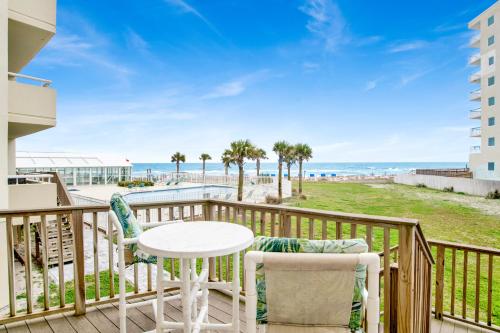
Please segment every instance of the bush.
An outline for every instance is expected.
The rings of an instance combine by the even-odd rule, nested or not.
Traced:
[[[416,184],[416,187],[419,188],[426,188],[427,186],[426,185],[422,183],[420,183]]]
[[[267,195],[265,199],[267,205],[268,204],[281,204],[281,200],[277,197],[271,195]]]
[[[500,194],[499,190],[494,190],[496,191],[489,192],[486,196],[485,198],[488,199],[500,199]]]
[[[123,187],[129,187],[129,185],[131,185],[135,187],[140,187],[142,183],[144,187],[145,186],[154,186],[154,182],[145,180],[135,180],[131,181],[120,181],[118,182],[118,186]]]
[[[292,190],[292,194],[296,194],[297,193],[297,189],[293,188]]]
[[[302,200],[307,200],[307,196],[303,194],[302,194],[298,197]]]
[[[443,190],[445,192],[454,192],[454,190],[453,186],[449,187],[444,187]]]

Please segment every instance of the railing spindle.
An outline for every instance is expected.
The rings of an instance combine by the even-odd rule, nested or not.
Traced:
[[[480,278],[481,280],[480,271],[480,253],[476,251],[476,271],[475,292],[475,310],[474,319],[477,324],[479,321],[479,316],[480,296]]]
[[[390,274],[390,230],[387,226],[384,230],[384,258],[383,256],[384,262],[383,266],[384,288],[384,332],[388,333],[390,329],[390,321],[391,305],[390,301],[391,297],[391,290],[390,285],[391,287]],[[352,227],[351,232],[352,234]]]
[[[99,263],[99,259],[98,236],[98,214],[97,212],[93,212],[93,244],[94,266],[94,280],[95,286],[95,300],[98,301],[100,300],[100,284]]]
[[[350,232],[350,236],[352,240],[353,239],[357,238],[357,225],[355,224],[351,224]]]
[[[256,225],[255,210],[251,210],[251,229],[254,235],[256,235]]]
[[[322,222],[322,240],[326,240],[328,237],[328,229],[327,220],[323,219]]]
[[[336,239],[338,240],[342,239],[343,233],[342,222],[336,222]]]
[[[114,297],[114,259],[113,255],[114,251],[113,246],[113,223],[108,213],[107,217],[108,225],[107,231],[108,241],[108,263],[109,287],[109,297],[112,298]]]
[[[46,215],[41,215],[41,241],[43,245],[42,252],[43,282],[44,304],[44,310],[49,310],[50,306],[49,280],[48,273],[48,245],[47,228]]]
[[[462,318],[466,320],[467,304],[467,278],[468,258],[468,251],[464,250],[463,275],[463,288],[462,293],[463,291],[462,300]]]
[[[314,220],[313,218],[309,218],[309,233],[308,238],[312,240],[313,238],[314,240]]]
[[[442,321],[443,309],[443,301],[444,279],[445,252],[444,246],[439,245],[437,248],[436,272],[436,277],[435,308],[435,318]]]
[[[65,296],[65,290],[64,267],[64,260],[63,243],[62,220],[62,216],[59,214],[57,214],[56,221],[57,227],[58,243],[58,261],[59,283],[59,293],[60,307],[64,307],[66,303]]]
[[[493,271],[493,255],[489,253],[488,258],[488,284],[487,295],[488,293],[487,300],[488,298],[487,305],[487,325],[491,327],[492,321],[492,291]]]
[[[301,224],[301,217],[299,214],[296,218],[296,236],[297,238],[301,238],[302,237]]]
[[[15,292],[16,288],[15,283],[15,277],[14,254],[14,237],[13,232],[12,217],[6,217],[7,249],[8,274],[9,288],[9,298],[10,316],[16,316],[16,296]]]
[[[451,283],[451,292],[450,309],[450,313],[453,317],[455,313],[456,283],[456,250],[454,247],[452,250],[452,262]]]

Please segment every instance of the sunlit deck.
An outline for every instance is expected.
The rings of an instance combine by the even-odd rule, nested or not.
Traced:
[[[88,309],[87,314],[80,316],[74,316],[71,312],[18,322],[5,325],[0,325],[0,332],[17,333],[36,333],[40,332],[69,333],[110,333],[119,332],[118,319],[118,303],[95,306]],[[155,324],[153,311],[151,306],[144,306],[136,309],[129,310],[127,327],[129,333],[137,333],[155,329]],[[210,321],[217,323],[230,322],[231,314],[231,299],[227,296],[217,292],[212,292],[209,297],[210,306],[209,315]],[[431,324],[431,333],[470,333],[489,332],[476,328],[470,328],[460,323],[456,323],[449,321],[443,321],[433,320]],[[180,301],[178,300],[167,303],[164,312],[168,319],[174,321],[182,321],[182,307]],[[240,313],[241,332],[245,332],[245,318],[244,313],[245,305],[241,302]]]

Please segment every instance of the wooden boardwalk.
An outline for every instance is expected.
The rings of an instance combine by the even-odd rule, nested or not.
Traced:
[[[52,332],[57,333],[119,333],[119,319],[118,304],[108,304],[90,308],[84,316],[74,316],[71,312],[57,315],[2,325],[0,325],[0,333],[48,333]],[[129,333],[138,333],[155,329],[154,313],[151,306],[144,306],[139,308],[129,310],[127,324]],[[216,323],[230,322],[231,314],[231,298],[217,292],[211,292],[209,298],[210,307],[209,312],[210,321]],[[469,328],[459,323],[453,323],[449,321],[438,321],[433,319],[432,324],[432,333],[472,333],[489,332],[476,328]],[[180,301],[176,300],[165,304],[165,313],[168,320],[177,321],[182,321],[182,309]],[[245,333],[244,303],[241,303],[240,312],[240,331]]]

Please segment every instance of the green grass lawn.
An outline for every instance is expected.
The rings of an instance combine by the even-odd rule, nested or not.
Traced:
[[[488,200],[452,193],[445,193],[441,191],[395,184],[386,184],[373,186],[355,183],[318,183],[304,183],[304,193],[308,199],[304,200],[295,197],[288,200],[284,203],[290,206],[328,210],[353,213],[412,218],[419,220],[426,238],[490,247],[500,247],[500,215],[487,215],[478,209],[466,204],[467,201],[478,201],[485,205],[500,207],[500,200]],[[467,316],[473,319],[475,298],[475,255],[470,254],[468,259],[467,308]],[[493,323],[500,326],[500,258],[496,258],[494,262],[493,279]],[[487,274],[487,256],[481,256],[481,277],[480,318],[483,322],[486,316]],[[462,254],[457,254],[457,264],[455,313],[461,313],[461,298],[463,294],[462,282],[463,276],[463,258]],[[445,291],[444,310],[448,312],[450,308],[451,264],[451,251],[447,251],[445,261]],[[374,249],[381,249],[381,235],[374,234]],[[395,243],[391,235],[391,243]]]

